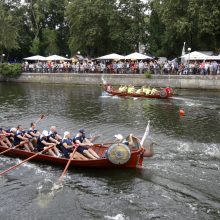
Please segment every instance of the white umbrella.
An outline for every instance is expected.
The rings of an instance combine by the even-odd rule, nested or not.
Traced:
[[[126,60],[140,60],[153,59],[152,57],[145,55],[144,55],[140,53],[135,52],[135,53],[130,54],[126,56],[125,57]]]
[[[107,55],[97,58],[99,60],[120,60],[125,59],[125,57],[121,55],[115,53]]]
[[[215,60],[213,61],[217,60],[220,60],[220,55],[216,56],[208,56],[210,57],[206,60]]]
[[[49,61],[66,61],[71,59],[68,59],[68,58],[56,55],[53,55],[46,57],[46,60]]]
[[[34,56],[30,56],[32,57],[23,58],[26,60],[39,61],[44,61],[47,59],[45,57],[38,55]]]
[[[188,54],[183,55],[185,56],[181,56],[181,58],[184,58],[186,60],[206,60],[210,58],[210,56],[204,54],[196,51],[190,53]]]

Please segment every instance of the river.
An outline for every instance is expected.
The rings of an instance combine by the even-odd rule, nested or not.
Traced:
[[[155,157],[144,160],[143,170],[105,170],[75,169],[70,170],[63,184],[62,188],[52,189],[62,172],[62,168],[30,162],[12,171],[0,178],[0,220],[15,220],[80,219],[105,219],[126,220],[159,219],[200,219],[220,219],[220,92],[216,91],[184,90],[179,90],[177,96],[168,100],[128,99],[102,96],[102,89],[96,86],[57,85],[43,84],[26,84],[0,83],[0,126],[10,127],[21,124],[28,129],[30,122],[37,120],[42,113],[46,116],[38,125],[39,130],[48,129],[52,125],[56,125],[60,133],[68,130],[74,133],[81,128],[85,128],[87,134],[102,133],[99,142],[113,140],[114,135],[120,133],[124,135],[131,133],[141,136],[144,132],[148,120],[152,121],[150,132],[152,137],[158,144],[155,148]],[[1,171],[19,162],[19,159],[0,156]],[[180,108],[184,108],[186,116],[181,118],[178,112]]]

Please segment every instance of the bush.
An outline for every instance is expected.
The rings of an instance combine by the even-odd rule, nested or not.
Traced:
[[[15,77],[19,76],[22,72],[22,68],[21,64],[11,64],[3,63],[1,64],[0,65],[0,75],[4,76],[5,77]]]
[[[150,71],[146,72],[145,73],[145,77],[149,79],[153,76],[152,75]]]

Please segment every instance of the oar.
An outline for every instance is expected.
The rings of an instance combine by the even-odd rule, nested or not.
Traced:
[[[66,174],[68,168],[70,164],[73,159],[75,153],[79,145],[76,145],[74,150],[73,150],[72,154],[65,167],[59,179],[59,183],[60,181],[61,183],[64,178]]]
[[[37,121],[35,121],[35,124],[39,123],[45,116],[43,113]]]
[[[11,148],[7,149],[6,150],[1,152],[0,155],[1,155],[12,150],[17,148],[25,144],[26,143],[28,142],[24,142]]]
[[[1,172],[0,171],[0,175],[3,175],[8,172],[12,170],[25,163],[26,162],[27,162],[32,159],[49,150],[55,146],[53,145],[51,146],[50,146],[42,151],[41,152],[37,153],[30,157],[24,160],[16,165],[13,166]]]

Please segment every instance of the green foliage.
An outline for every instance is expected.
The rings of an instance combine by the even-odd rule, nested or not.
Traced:
[[[220,27],[219,23],[220,11],[220,0],[151,0],[147,1],[141,0],[35,0],[22,0],[23,4],[18,0],[0,0],[0,54],[5,53],[6,57],[21,58],[34,54],[46,55],[57,53],[61,55],[74,54],[78,51],[83,55],[98,56],[114,52],[122,54],[127,54],[138,50],[138,44],[146,45],[146,52],[156,56],[164,56],[172,57],[179,56],[182,50],[183,42],[186,42],[186,47],[190,47],[194,50],[213,50],[220,53]]]
[[[18,30],[15,24],[15,21],[11,12],[7,10],[1,2],[0,3],[0,43],[0,54],[2,54],[4,50],[12,51],[10,50],[14,49],[18,49],[19,46],[17,41],[18,39]]]
[[[40,52],[40,39],[39,38],[35,38],[34,40],[33,38],[32,44],[30,50],[31,53],[34,54],[39,54]]]
[[[72,54],[79,50],[85,54],[95,56],[112,52],[124,53],[128,53],[138,49],[138,43],[146,43],[146,16],[145,12],[146,6],[141,0],[119,0],[121,1],[111,0],[106,1],[100,0],[89,1],[71,0],[67,8],[67,18],[70,30],[70,39],[69,41]]]
[[[152,77],[152,75],[150,71],[148,71],[144,73],[145,77],[146,78],[151,79]]]
[[[158,56],[176,56],[180,55],[181,49],[184,41],[185,43],[194,50],[212,50],[218,52],[220,51],[220,28],[219,24],[220,8],[220,1],[216,0],[208,0],[204,1],[198,0],[153,0],[149,2],[152,13],[151,13],[149,25],[150,29],[150,37],[149,41],[150,47],[150,51],[154,54]]]
[[[0,65],[0,74],[4,76],[5,77],[15,77],[19,76],[22,72],[22,68],[21,64],[11,64],[3,63],[1,64]]]

